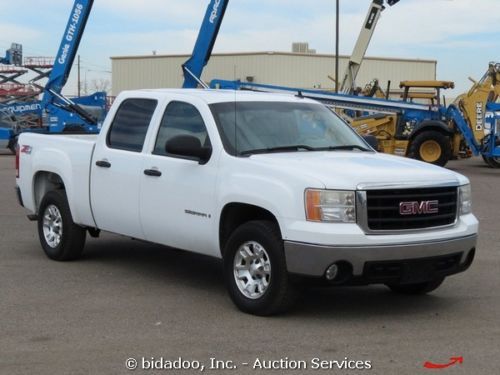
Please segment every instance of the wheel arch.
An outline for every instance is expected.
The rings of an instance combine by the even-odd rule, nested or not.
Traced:
[[[35,211],[38,215],[39,206],[43,198],[49,191],[58,190],[66,190],[66,186],[63,179],[59,174],[45,170],[41,170],[36,172],[33,178],[33,199]]]
[[[222,256],[228,239],[233,231],[241,225],[247,222],[255,220],[267,220],[275,223],[282,234],[277,216],[267,209],[256,205],[240,202],[229,202],[222,209],[219,221],[219,248]]]

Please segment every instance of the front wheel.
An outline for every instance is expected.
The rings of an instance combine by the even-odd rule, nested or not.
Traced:
[[[42,200],[39,210],[38,226],[38,230],[40,242],[44,251],[49,258],[58,261],[66,261],[73,260],[80,257],[84,247],[86,235],[85,229],[77,225],[73,222],[68,202],[64,190],[55,190],[47,193]]]
[[[420,133],[411,141],[409,152],[409,156],[412,158],[440,166],[445,166],[452,156],[452,150],[449,137],[438,131],[432,130],[428,130]]]
[[[240,226],[233,232],[228,240],[224,250],[224,274],[230,297],[237,307],[244,312],[256,315],[267,316],[283,312],[289,308],[293,302],[296,292],[291,282],[287,271],[282,239],[277,225],[269,221],[250,221]]]
[[[413,295],[420,295],[429,293],[437,289],[443,282],[445,278],[438,278],[427,282],[411,284],[387,284],[388,287],[394,292],[402,294]]]

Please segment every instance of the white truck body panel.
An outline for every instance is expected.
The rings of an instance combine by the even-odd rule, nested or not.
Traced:
[[[20,162],[23,166],[20,171],[19,181],[24,206],[31,212],[36,212],[39,202],[35,201],[34,185],[37,174],[41,172],[51,172],[57,174],[64,181],[73,218],[75,222],[85,226],[95,227],[91,208],[89,187],[90,183],[90,162],[97,135],[47,135],[31,133],[23,133],[20,138],[25,145],[33,145],[31,154],[20,153]]]
[[[357,224],[338,224],[310,222],[305,219],[303,199],[297,199],[296,196],[303,196],[305,188],[356,190],[359,185],[377,182],[383,184],[395,183],[413,185],[427,183],[454,182],[457,186],[465,184],[468,180],[457,173],[414,160],[383,154],[369,155],[353,152],[313,152],[254,155],[249,158],[240,160],[230,157],[222,157],[217,199],[221,201],[221,206],[231,202],[243,202],[266,208],[275,215],[279,222],[283,237],[287,240],[328,245],[361,245],[409,243],[471,235],[478,230],[477,220],[471,215],[462,216],[456,226],[440,230],[432,230],[408,234],[388,235],[366,235]],[[384,171],[388,165],[390,173]]]

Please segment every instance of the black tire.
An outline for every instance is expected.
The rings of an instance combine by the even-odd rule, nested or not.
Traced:
[[[450,140],[450,138],[441,132],[433,130],[428,130],[422,132],[415,136],[411,142],[409,150],[409,157],[436,165],[444,167],[452,156],[452,150]],[[434,159],[421,153],[423,144],[433,142],[433,145],[438,146],[440,149],[438,154],[435,159]]]
[[[8,146],[9,150],[15,155],[16,153],[18,142],[18,138],[16,135],[16,137],[10,140]]]
[[[420,295],[429,293],[437,289],[443,282],[445,278],[439,278],[426,282],[414,284],[386,284],[392,291],[400,294],[413,295]]]
[[[483,153],[482,157],[486,164],[491,167],[494,168],[500,168],[500,157],[486,157]],[[490,140],[490,136],[488,136],[483,139],[483,147],[489,144]],[[500,145],[500,139],[497,139],[494,146],[499,147]]]
[[[74,223],[72,217],[66,195],[64,190],[55,190],[47,193],[42,200],[39,210],[38,226],[38,230],[40,242],[44,251],[49,258],[58,261],[68,261],[77,259],[81,256],[85,244],[86,234],[86,230]],[[44,229],[44,220],[46,224],[48,223],[56,223],[54,226],[61,229],[57,233],[59,234],[59,242],[55,242],[49,243],[48,237],[56,231],[53,231],[46,236]],[[54,212],[54,206],[60,214],[59,224],[54,220],[48,219],[56,217],[50,214]],[[45,225],[45,229],[49,231],[48,225]]]
[[[243,224],[234,231],[229,238],[224,249],[224,275],[229,294],[232,300],[241,311],[252,314],[262,316],[268,316],[284,312],[292,305],[298,292],[290,280],[287,270],[282,238],[278,227],[275,223],[268,221],[251,221]],[[252,299],[244,295],[237,283],[235,273],[235,259],[237,262],[237,254],[242,246],[250,242],[256,243],[262,247],[265,251],[270,264],[269,281],[267,288],[260,297]]]
[[[500,168],[500,157],[483,157],[484,160],[490,167],[495,168]]]

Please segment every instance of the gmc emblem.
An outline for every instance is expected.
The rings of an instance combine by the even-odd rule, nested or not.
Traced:
[[[423,201],[419,202],[415,201],[411,202],[400,202],[399,207],[399,211],[400,215],[412,215],[433,214],[437,214],[439,211],[439,200],[433,200],[431,201]]]

